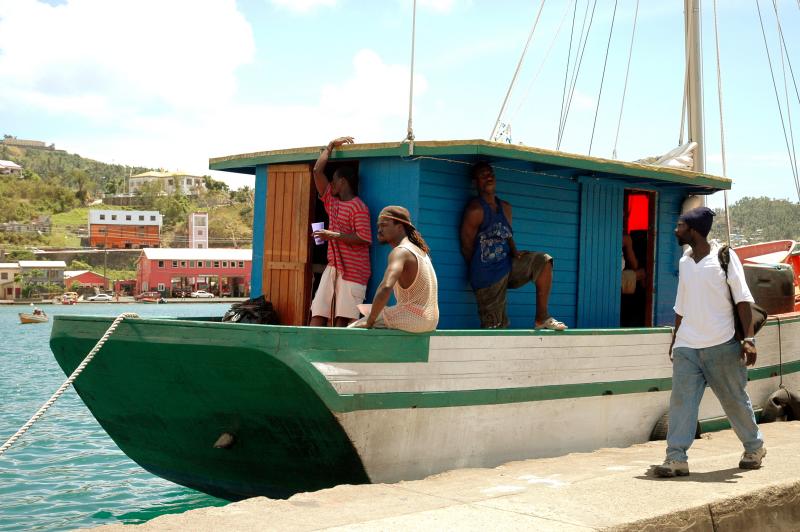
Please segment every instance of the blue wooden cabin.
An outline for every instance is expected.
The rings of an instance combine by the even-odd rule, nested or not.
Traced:
[[[672,232],[683,203],[689,195],[703,195],[730,188],[731,180],[679,169],[636,164],[478,140],[415,143],[412,151],[408,144],[355,144],[334,151],[329,167],[332,171],[338,163],[357,164],[360,180],[359,195],[369,206],[374,225],[380,209],[389,204],[407,206],[418,228],[432,249],[431,256],[439,279],[440,329],[471,329],[479,326],[474,298],[460,251],[459,231],[462,212],[469,198],[475,195],[470,173],[472,164],[487,160],[494,168],[497,180],[497,196],[513,204],[513,227],[518,249],[548,251],[554,258],[554,281],[550,299],[550,313],[573,328],[613,328],[621,325],[650,326],[672,324],[680,251]],[[316,147],[235,155],[210,159],[210,169],[255,174],[252,294],[263,294],[274,303],[284,324],[306,325],[314,272],[326,261],[310,237],[309,224],[325,216],[312,183],[311,168],[321,149]],[[630,232],[647,275],[633,304],[621,296],[621,265],[623,232]],[[508,292],[508,310],[512,328],[532,328],[536,290],[531,286]],[[372,272],[367,299],[368,303],[383,275],[389,248],[376,244],[371,248]],[[625,307],[635,304],[633,321],[625,316]]]

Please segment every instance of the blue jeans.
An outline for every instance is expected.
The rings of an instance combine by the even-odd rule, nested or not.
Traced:
[[[707,383],[718,399],[734,431],[743,444],[746,452],[755,452],[763,446],[763,436],[756,423],[751,401],[745,389],[747,382],[747,370],[741,357],[741,347],[738,341],[732,339],[726,343],[702,349],[679,347],[673,349],[673,372],[667,444],[667,460],[687,461],[687,451],[693,442],[698,418],[699,405]]]

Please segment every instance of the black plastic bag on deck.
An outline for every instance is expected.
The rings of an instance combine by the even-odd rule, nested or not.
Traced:
[[[276,325],[280,324],[278,316],[271,302],[266,300],[263,295],[256,298],[252,298],[242,302],[234,303],[222,318],[222,322],[226,322],[256,324],[271,324]]]

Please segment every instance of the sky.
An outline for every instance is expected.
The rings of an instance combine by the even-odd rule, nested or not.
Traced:
[[[405,138],[408,115],[413,0],[135,0],[0,0],[0,133],[53,143],[59,148],[101,161],[210,174],[236,188],[253,184],[253,177],[208,171],[209,157],[293,147],[322,145],[335,136],[352,135],[359,142],[392,142]],[[639,0],[624,107],[620,112],[637,0],[546,0],[502,120],[510,125],[511,143],[556,149],[571,35],[575,57],[583,20],[592,20],[559,149],[588,154],[612,158],[616,139],[617,158],[629,161],[666,152],[679,145],[684,73],[683,1]],[[488,139],[542,0],[417,0],[413,125],[417,140]],[[755,0],[719,0],[718,13],[727,176],[734,179],[731,201],[750,195],[798,200]],[[800,100],[789,71],[789,61],[800,79],[800,0],[776,0],[788,56],[785,86],[773,0],[759,0],[785,127],[797,128],[795,148],[800,147]],[[707,0],[702,5],[707,171],[722,176],[713,4]],[[720,193],[710,199],[711,206],[722,205]],[[594,18],[585,17],[595,3]]]

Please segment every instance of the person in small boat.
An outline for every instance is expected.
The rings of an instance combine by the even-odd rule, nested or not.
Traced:
[[[516,289],[532,281],[536,287],[536,312],[534,323],[536,329],[564,330],[568,326],[549,315],[548,301],[553,279],[553,259],[549,254],[541,252],[521,251],[517,249],[513,238],[511,205],[497,197],[495,192],[496,182],[493,166],[481,161],[472,167],[472,178],[479,194],[467,204],[463,217],[460,231],[461,251],[468,265],[470,282],[475,293],[482,328],[507,328],[509,324],[506,307],[506,293],[508,288]]]
[[[379,242],[390,244],[393,248],[389,255],[387,268],[382,281],[377,289],[371,306],[364,306],[364,317],[349,326],[353,327],[397,329],[417,333],[435,331],[439,319],[438,298],[438,281],[429,254],[429,247],[412,223],[408,209],[400,206],[387,206],[379,213],[377,236]],[[398,305],[386,307],[393,290]]]
[[[679,261],[679,285],[674,309],[676,316],[670,354],[673,367],[666,458],[663,464],[655,468],[655,475],[662,477],[684,476],[689,474],[687,451],[694,440],[700,403],[707,383],[718,398],[734,431],[744,446],[744,453],[739,463],[741,469],[759,469],[766,452],[762,434],[756,423],[753,408],[746,390],[748,366],[754,365],[757,357],[751,308],[749,304],[754,301],[746,283],[743,267],[735,252],[730,250],[727,281],[718,257],[719,247],[706,239],[713,222],[714,212],[706,207],[698,207],[681,215],[674,231],[679,244],[690,246]],[[735,338],[734,303],[743,327],[745,338],[740,342]]]
[[[366,205],[358,196],[358,176],[353,166],[342,166],[336,169],[330,183],[324,172],[331,152],[341,145],[353,143],[353,137],[340,137],[329,142],[318,158],[313,169],[314,183],[330,219],[329,228],[315,231],[312,235],[328,242],[327,258],[328,262],[311,306],[311,326],[326,326],[331,319],[336,327],[344,327],[360,316],[357,305],[363,303],[370,274],[369,247],[372,239],[369,210]]]
[[[37,308],[34,308],[33,313],[33,315],[38,316],[43,316],[44,314],[44,313],[41,309]]]

